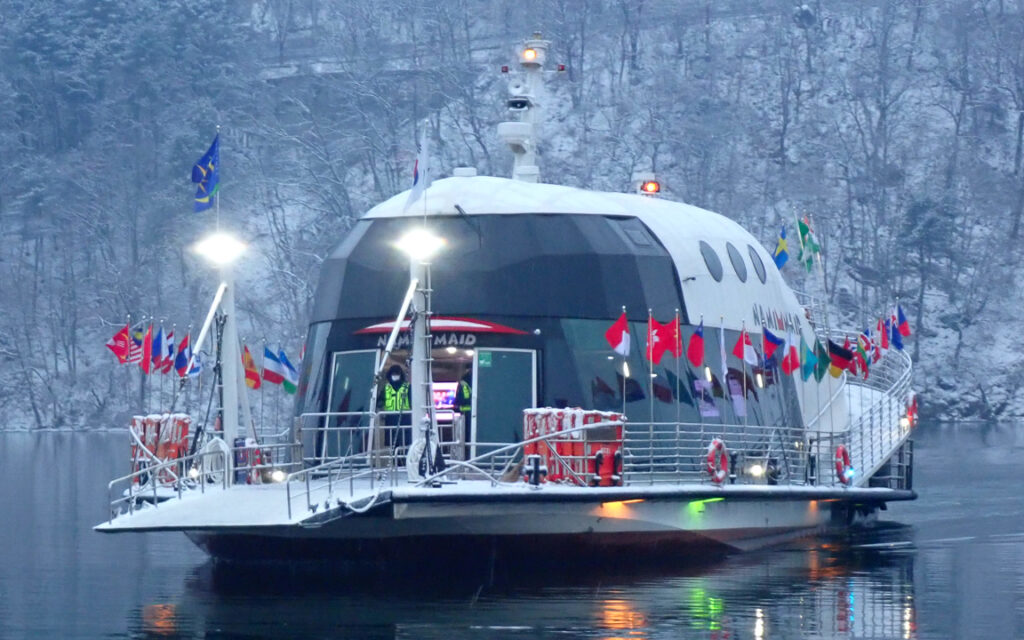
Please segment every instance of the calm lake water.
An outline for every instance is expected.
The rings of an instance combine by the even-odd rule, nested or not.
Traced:
[[[626,576],[602,574],[600,558],[594,558],[594,570],[572,576],[540,566],[525,569],[523,576],[493,580],[483,576],[390,577],[367,582],[326,569],[313,573],[214,566],[180,534],[109,536],[90,531],[105,515],[106,481],[125,472],[128,445],[124,434],[0,433],[3,519],[0,528],[0,638],[15,638],[709,638],[1024,638],[1024,493],[1021,489],[1024,425],[924,425],[916,435],[915,487],[921,496],[917,502],[892,505],[877,525],[836,538],[804,540],[783,548],[707,560],[699,565]]]

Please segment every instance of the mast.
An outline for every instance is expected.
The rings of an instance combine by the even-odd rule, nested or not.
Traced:
[[[537,162],[537,148],[540,130],[544,83],[544,67],[550,42],[541,38],[541,33],[534,33],[532,37],[524,41],[519,51],[519,61],[522,71],[512,74],[508,84],[509,97],[507,101],[508,109],[516,120],[499,123],[496,133],[510,148],[514,156],[513,179],[533,183],[539,182],[540,172]],[[503,67],[501,71],[508,73],[508,67]],[[559,70],[563,69],[564,65],[559,65]]]

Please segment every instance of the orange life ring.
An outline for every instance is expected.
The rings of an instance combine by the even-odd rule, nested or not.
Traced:
[[[849,485],[853,477],[850,457],[847,449],[844,445],[840,445],[836,448],[835,459],[835,467],[837,476],[840,482],[845,485]]]
[[[728,476],[729,467],[727,450],[723,441],[718,438],[714,438],[709,446],[706,461],[706,469],[710,476],[711,481],[716,484],[721,484]]]

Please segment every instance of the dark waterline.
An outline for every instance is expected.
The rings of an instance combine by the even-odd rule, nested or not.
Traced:
[[[0,638],[327,638],[1001,638],[1024,637],[1024,492],[1019,491],[1019,460],[1024,448],[1024,425],[949,425],[922,427],[916,437],[915,487],[922,497],[915,503],[893,504],[877,525],[834,538],[803,540],[787,547],[611,576],[604,558],[593,558],[593,570],[564,573],[541,565],[494,577],[456,570],[433,576],[388,575],[367,581],[327,570],[242,569],[213,565],[181,535],[107,536],[90,531],[104,516],[106,481],[125,471],[127,443],[122,434],[0,433],[0,469],[6,480],[2,502],[8,515],[0,528]]]

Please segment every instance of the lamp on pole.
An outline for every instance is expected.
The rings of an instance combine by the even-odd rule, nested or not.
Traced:
[[[239,406],[241,403],[244,425],[251,425],[250,410],[244,394],[245,386],[244,379],[239,373],[239,364],[241,360],[237,329],[237,319],[235,309],[233,271],[231,267],[244,252],[247,246],[230,234],[218,231],[200,240],[193,248],[195,252],[219,269],[223,291],[219,309],[222,315],[220,345],[216,358],[216,363],[220,370],[220,414],[224,440],[228,448],[233,448],[239,433]],[[234,476],[232,469],[234,460],[229,460],[226,471],[230,481]],[[198,352],[203,337],[202,333],[195,347]]]
[[[410,481],[418,481],[436,471],[433,464],[438,443],[438,431],[433,405],[431,359],[432,337],[429,330],[429,318],[431,311],[430,261],[445,245],[444,239],[435,235],[424,227],[415,227],[399,239],[395,246],[409,258],[411,280],[418,282],[412,300],[410,387],[410,404],[412,415],[412,440],[406,460],[407,473]]]

